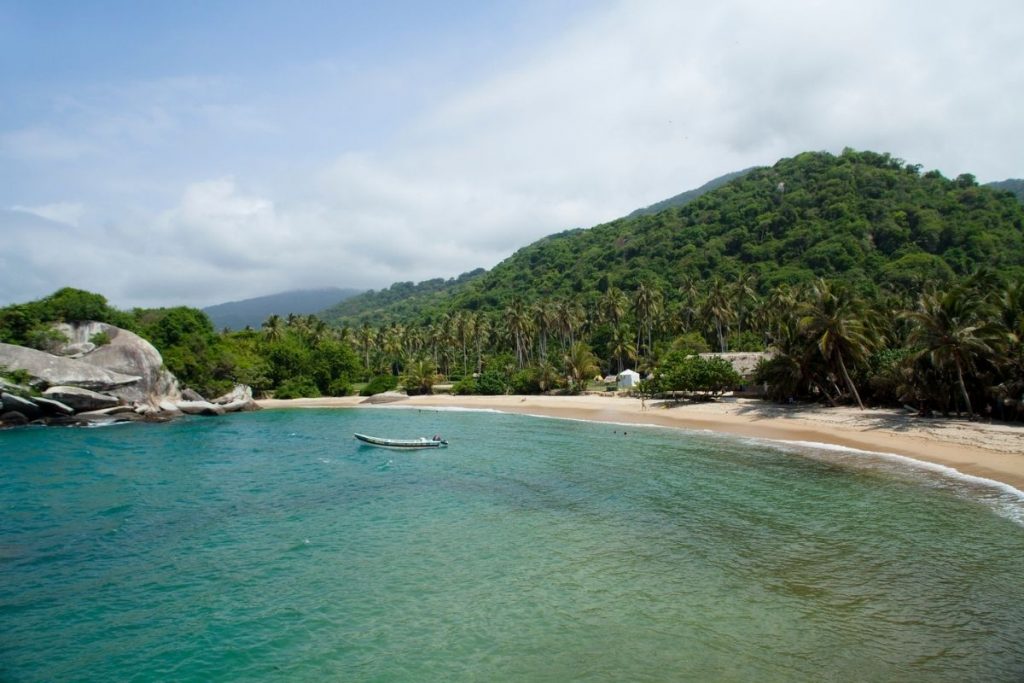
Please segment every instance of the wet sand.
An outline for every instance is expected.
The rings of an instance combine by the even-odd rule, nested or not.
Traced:
[[[954,468],[962,473],[998,481],[1024,491],[1024,425],[991,424],[950,418],[920,418],[903,410],[838,408],[805,405],[783,406],[758,400],[728,398],[714,402],[695,404],[640,400],[635,398],[603,395],[562,396],[467,396],[434,395],[403,398],[383,405],[424,408],[466,408],[596,421],[655,425],[678,428],[703,429],[752,437],[786,441],[818,442],[876,452],[892,453]],[[368,405],[362,397],[279,400],[262,400],[258,402],[263,408],[316,408],[361,407]]]

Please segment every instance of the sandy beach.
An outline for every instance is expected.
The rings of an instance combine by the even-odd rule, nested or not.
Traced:
[[[700,429],[766,439],[825,443],[876,452],[897,454],[953,468],[962,473],[994,480],[1024,491],[1024,425],[991,424],[960,419],[921,418],[902,410],[838,408],[808,405],[784,406],[751,399],[731,399],[697,404],[651,401],[644,404],[637,398],[600,395],[564,396],[454,396],[441,394],[405,398],[388,406],[486,409],[507,412],[597,421],[656,425],[677,428]],[[262,400],[257,403],[264,408],[326,408],[367,406],[363,397],[331,398],[280,400]]]

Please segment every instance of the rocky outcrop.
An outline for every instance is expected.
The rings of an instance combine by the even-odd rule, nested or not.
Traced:
[[[29,384],[35,386],[46,386],[63,385],[79,387],[96,391],[107,391],[137,383],[141,379],[139,375],[114,371],[80,360],[58,356],[26,347],[0,343],[0,365],[12,370],[23,370],[30,376]]]
[[[121,385],[106,392],[127,402],[136,403],[147,403],[156,406],[163,400],[177,401],[181,399],[181,391],[176,378],[163,367],[163,361],[159,351],[146,340],[131,332],[105,323],[86,321],[82,322],[57,324],[56,329],[69,339],[67,346],[72,347],[90,342],[98,335],[105,335],[109,341],[80,356],[79,361],[110,371],[136,375],[138,380],[129,384]]]
[[[120,398],[78,387],[68,386],[53,386],[43,392],[45,397],[59,401],[73,408],[76,412],[93,411],[116,406],[120,404]]]
[[[381,404],[385,404],[405,400],[409,398],[407,394],[396,391],[388,391],[373,395],[360,402],[363,404],[368,404],[372,405]]]
[[[219,405],[227,412],[252,411],[259,409],[253,397],[251,387],[239,384],[235,386],[232,391],[220,397],[213,399],[212,403]]]
[[[50,424],[83,424],[136,420],[161,421],[186,414],[201,415],[222,415],[228,412],[258,409],[249,387],[239,385],[227,394],[210,402],[188,388],[183,392],[177,380],[163,365],[163,359],[155,347],[134,333],[108,324],[88,322],[62,323],[54,327],[68,340],[54,354],[9,344],[0,344],[0,365],[12,371],[23,371],[29,378],[27,387],[0,380],[0,428],[35,422]],[[98,346],[94,340],[104,339]]]

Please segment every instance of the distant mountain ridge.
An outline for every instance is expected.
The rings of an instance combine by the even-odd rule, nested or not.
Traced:
[[[213,305],[202,309],[210,318],[215,328],[238,330],[246,327],[259,328],[268,317],[275,314],[282,316],[292,314],[303,315],[316,314],[344,300],[359,294],[364,290],[331,287],[317,289],[295,290],[242,300]]]
[[[725,185],[733,180],[741,178],[758,167],[750,167],[746,169],[725,174],[714,179],[695,189],[689,190],[641,209],[632,212],[625,218],[633,218],[638,216],[655,214],[670,208],[682,207],[707,193]]]
[[[1022,204],[1024,204],[1024,179],[1008,179],[1001,181],[987,183],[983,186],[999,190],[1007,191],[1013,193]]]

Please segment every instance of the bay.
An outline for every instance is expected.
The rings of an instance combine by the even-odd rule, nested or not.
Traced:
[[[905,681],[1020,680],[1024,672],[1024,534],[1019,496],[1013,492],[888,458],[805,445],[779,445],[695,432],[470,412],[393,409],[267,411],[221,418],[85,429],[24,429],[0,433],[0,621],[0,680],[103,680],[644,681]],[[451,447],[405,453],[361,445],[350,436],[356,431],[400,438],[443,433]]]

